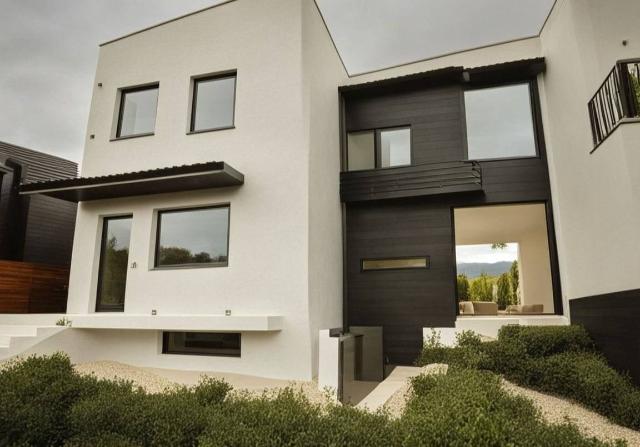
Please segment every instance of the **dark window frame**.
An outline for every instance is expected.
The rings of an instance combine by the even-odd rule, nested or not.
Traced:
[[[352,130],[346,131],[345,145],[346,147],[346,158],[345,163],[347,172],[352,172],[372,170],[391,169],[411,166],[414,164],[413,143],[413,133],[411,124],[403,125]],[[382,154],[381,153],[381,133],[385,131],[403,130],[404,129],[409,129],[410,134],[409,151],[409,156],[410,160],[409,164],[383,167],[381,165]],[[348,135],[354,133],[364,133],[367,132],[374,132],[374,168],[353,170],[354,171],[349,171],[349,154]]]
[[[192,91],[190,116],[189,125],[189,130],[186,134],[194,134],[231,129],[235,129],[235,117],[237,97],[237,70],[234,70],[223,73],[219,73],[214,75],[207,75],[195,77],[192,78]],[[234,78],[234,84],[232,114],[232,125],[220,126],[211,128],[195,129],[195,125],[198,93],[198,84],[201,82],[216,80],[230,79],[228,78]]]
[[[102,232],[100,242],[100,252],[98,272],[95,307],[95,312],[124,312],[124,303],[121,305],[105,305],[100,303],[103,277],[102,273],[105,260],[105,252],[104,248],[106,244],[108,222],[114,220],[131,219],[133,224],[133,214],[124,214],[126,215],[108,216],[103,217],[102,222]],[[126,295],[126,277],[125,279],[125,297]],[[129,267],[127,259],[127,272]]]
[[[229,263],[230,243],[230,203],[223,204],[200,206],[184,208],[173,208],[158,210],[156,218],[156,233],[154,251],[153,270],[163,270],[182,269],[199,268],[222,267],[228,267]],[[227,261],[220,261],[205,263],[171,264],[163,265],[159,265],[159,253],[161,229],[161,218],[162,214],[167,214],[211,209],[226,208],[227,210]]]
[[[115,138],[111,141],[140,137],[155,135],[155,126],[157,118],[157,102],[156,105],[156,115],[154,121],[154,131],[150,132],[145,132],[134,134],[132,134],[121,136],[122,122],[126,95],[130,93],[134,93],[142,91],[157,89],[158,90],[157,101],[159,100],[159,82],[148,84],[140,86],[123,88],[119,89],[119,97],[118,114]]]
[[[412,255],[408,256],[390,256],[370,258],[360,258],[360,272],[363,273],[377,272],[392,271],[400,271],[423,270],[429,270],[431,266],[431,262],[430,255]],[[364,268],[364,262],[369,261],[401,260],[405,259],[425,259],[426,263],[426,267],[401,267],[389,268],[367,269]]]
[[[520,79],[507,82],[503,82],[489,83],[480,85],[468,86],[462,88],[461,96],[462,110],[462,122],[464,145],[464,159],[468,161],[488,162],[497,161],[523,160],[530,159],[542,159],[540,135],[541,124],[538,117],[538,93],[536,79]],[[527,85],[529,93],[529,102],[531,113],[531,121],[534,138],[535,155],[498,157],[493,158],[469,159],[468,135],[465,93],[468,91],[472,91],[504,87],[515,86],[517,85]]]
[[[213,332],[191,331],[162,331],[162,343],[161,354],[180,355],[204,356],[213,357],[225,357],[240,358],[242,353],[242,336],[241,332]],[[216,353],[198,352],[178,350],[169,350],[169,339],[172,333],[173,334],[191,333],[189,332],[201,334],[205,333],[218,334],[228,334],[237,335],[238,339],[238,344],[237,353]]]

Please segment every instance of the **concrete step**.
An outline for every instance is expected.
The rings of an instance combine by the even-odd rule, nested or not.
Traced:
[[[9,348],[11,340],[12,337],[7,335],[0,335],[0,348]]]

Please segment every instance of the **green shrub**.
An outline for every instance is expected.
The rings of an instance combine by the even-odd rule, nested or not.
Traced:
[[[431,375],[415,377],[412,382],[414,394],[400,423],[405,434],[404,445],[490,446],[508,445],[529,446],[548,446],[552,445],[575,446],[600,446],[604,444],[594,439],[585,439],[574,426],[568,424],[548,426],[542,420],[539,413],[530,401],[522,397],[512,396],[503,390],[498,376],[490,372],[467,369],[452,368],[446,375]]]
[[[527,354],[534,357],[542,357],[564,352],[569,351],[594,351],[595,347],[593,342],[587,332],[583,327],[578,325],[562,326],[530,326],[508,325],[502,327],[499,332],[498,338],[500,342],[512,344],[521,344],[524,348]]]
[[[35,445],[39,446],[60,445],[69,431],[67,415],[72,404],[96,384],[90,379],[80,377],[74,373],[68,357],[62,354],[55,354],[47,358],[33,356],[21,361],[7,364],[0,374],[0,445]]]
[[[204,409],[217,406],[222,403],[231,387],[226,383],[211,379],[207,379],[192,390],[184,387],[161,394],[148,394],[140,389],[135,389],[129,384],[123,384],[102,390],[76,403],[72,408],[69,416],[71,432],[74,433],[73,442],[80,444],[84,441],[88,446],[92,440],[115,435],[119,435],[133,444],[147,446],[195,446],[198,436],[205,430],[206,418]]]

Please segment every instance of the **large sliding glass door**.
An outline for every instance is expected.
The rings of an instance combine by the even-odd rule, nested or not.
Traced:
[[[100,260],[96,306],[96,311],[116,312],[124,310],[126,284],[132,216],[126,216],[104,218],[101,245]]]

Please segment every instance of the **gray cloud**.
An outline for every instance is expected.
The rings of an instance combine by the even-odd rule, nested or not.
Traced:
[[[58,0],[0,0],[0,115],[0,140],[46,152],[77,161],[81,159],[91,97],[92,86],[99,44],[116,37],[219,2],[215,0]]]

